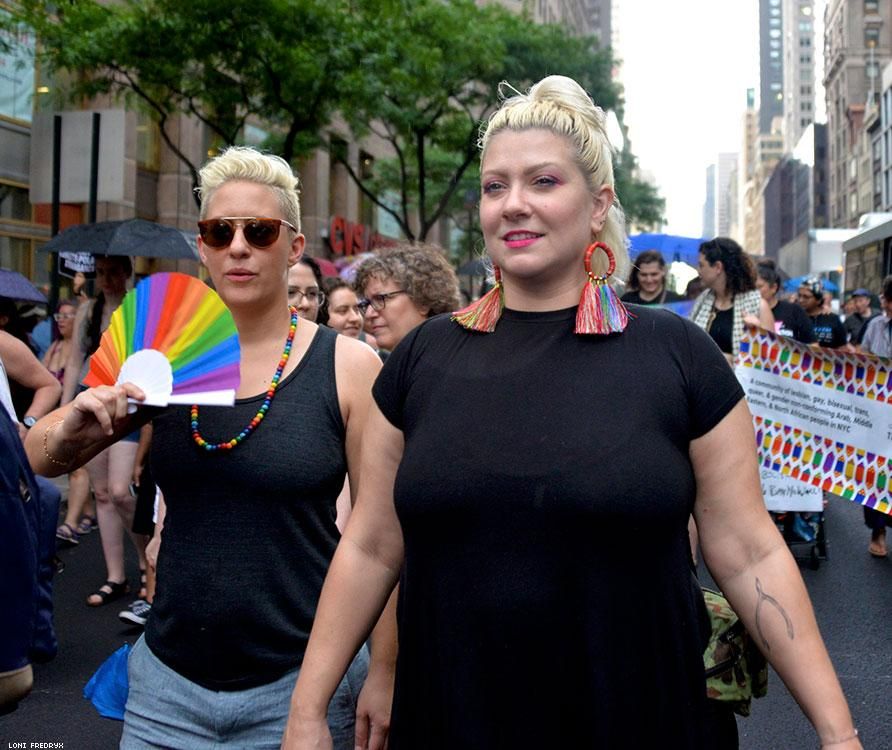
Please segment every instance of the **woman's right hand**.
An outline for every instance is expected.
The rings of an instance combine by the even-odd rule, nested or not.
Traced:
[[[139,401],[145,400],[145,393],[131,382],[116,386],[100,386],[86,390],[76,396],[70,409],[60,427],[60,437],[65,441],[72,440],[81,443],[97,442],[112,436],[120,425],[132,415],[128,413],[129,405],[129,398]]]
[[[300,716],[296,711],[292,711],[289,716],[281,746],[282,750],[333,750],[333,743],[326,718],[314,719]]]

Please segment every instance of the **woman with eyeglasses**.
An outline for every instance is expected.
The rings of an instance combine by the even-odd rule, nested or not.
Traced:
[[[142,392],[131,385],[92,389],[78,396],[70,406],[35,428],[39,437],[27,447],[37,469],[57,473],[135,425],[153,417],[152,467],[164,499],[158,522],[157,590],[144,634],[129,656],[129,693],[121,747],[190,747],[279,748],[290,697],[306,646],[322,583],[340,536],[335,524],[335,501],[347,473],[357,486],[359,443],[380,361],[368,347],[300,317],[296,306],[288,306],[288,272],[304,252],[296,177],[285,160],[245,147],[232,147],[207,163],[200,172],[199,256],[237,326],[241,348],[240,383],[234,407],[179,406],[127,415],[127,396],[142,398]],[[367,651],[359,652],[330,704],[328,719],[337,749],[350,750],[387,725],[391,700],[395,626],[390,615],[371,639],[371,669]]]
[[[360,296],[358,306],[365,319],[366,326],[381,349],[392,351],[410,331],[432,316],[453,310],[458,306],[459,297],[457,276],[440,249],[432,245],[404,243],[382,249],[378,254],[363,261],[357,269],[354,285]]]
[[[288,304],[297,308],[300,317],[311,322],[316,322],[321,308],[325,300],[325,295],[322,290],[323,284],[322,274],[319,266],[313,258],[305,255],[289,269],[288,278]]]
[[[717,748],[708,714],[703,655],[710,631],[702,593],[692,573],[686,523],[692,510],[703,525],[704,555],[712,574],[818,728],[822,742],[842,750],[858,748],[848,709],[823,646],[795,563],[767,514],[761,496],[752,422],[739,383],[707,335],[672,312],[639,305],[631,318],[606,282],[627,265],[622,213],[615,199],[612,162],[604,115],[574,80],[552,75],[502,103],[482,132],[480,223],[497,284],[481,301],[450,316],[432,317],[404,336],[378,376],[363,446],[363,469],[356,506],[330,569],[295,693],[284,747],[291,750],[329,749],[323,710],[355,651],[399,580],[399,650],[389,750],[678,747],[688,750]],[[368,300],[384,307],[407,301],[406,279],[383,271],[376,287],[360,286]]]
[[[65,519],[56,530],[56,538],[64,544],[75,545],[79,543],[79,537],[88,533],[96,527],[97,521],[94,509],[91,502],[89,477],[86,469],[80,468],[68,474],[68,493]],[[64,385],[65,369],[69,361],[78,304],[70,300],[63,300],[58,303],[53,319],[57,334],[43,358],[43,364],[60,383]]]

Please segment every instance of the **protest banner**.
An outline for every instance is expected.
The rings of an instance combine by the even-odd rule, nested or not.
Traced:
[[[745,391],[754,418],[760,466],[885,513],[892,512],[892,360],[811,347],[760,329],[747,327],[742,338],[736,373]]]
[[[766,507],[769,511],[778,512],[794,511],[805,512],[818,512],[823,511],[823,492],[821,488],[803,482],[762,466],[760,472],[761,484]]]

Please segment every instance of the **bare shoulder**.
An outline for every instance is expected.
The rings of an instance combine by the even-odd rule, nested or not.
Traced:
[[[354,372],[358,370],[364,374],[374,376],[381,369],[382,363],[376,352],[368,345],[356,339],[339,334],[336,339],[335,350],[336,369]]]

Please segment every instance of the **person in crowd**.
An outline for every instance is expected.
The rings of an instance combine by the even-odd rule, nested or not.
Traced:
[[[63,472],[153,416],[152,470],[165,499],[158,516],[157,588],[145,631],[129,657],[129,692],[121,746],[279,748],[298,667],[301,663],[325,573],[340,536],[335,526],[335,499],[348,472],[356,485],[360,440],[380,362],[369,347],[299,317],[297,307],[287,305],[288,270],[304,252],[296,177],[285,160],[245,147],[232,147],[207,163],[200,172],[199,256],[238,329],[241,349],[241,380],[234,407],[174,406],[160,412],[144,408],[127,415],[127,396],[141,400],[145,395],[132,384],[90,389],[37,426],[39,437],[26,445],[37,471]],[[396,625],[390,609],[371,639],[371,668],[363,686],[369,656],[365,650],[357,656],[331,704],[329,719],[337,748],[352,748],[386,727],[390,710]]]
[[[0,297],[0,330],[5,331],[26,344],[31,351],[36,354],[36,349],[30,338],[28,324],[25,318],[23,318],[15,301],[9,298],[4,297]]]
[[[735,241],[729,238],[719,237],[701,244],[698,259],[699,274],[705,289],[695,302],[690,318],[709,334],[732,364],[739,352],[740,342],[745,325],[755,325],[770,331],[774,331],[774,318],[768,305],[756,289],[756,274],[751,259]]]
[[[773,260],[761,261],[757,265],[757,275],[756,286],[762,298],[768,305],[774,318],[775,324],[774,331],[779,335],[789,337],[806,344],[812,344],[815,340],[814,330],[811,321],[800,306],[780,299],[778,295],[782,281]]]
[[[639,254],[632,266],[627,283],[627,291],[621,298],[623,302],[635,304],[656,305],[682,301],[684,297],[668,289],[666,285],[667,271],[665,260],[660,252],[656,250],[646,250]]]
[[[139,437],[137,430],[126,435],[93,458],[87,468],[96,503],[96,512],[106,568],[106,580],[85,600],[88,606],[99,607],[125,596],[131,590],[125,571],[124,537],[129,536],[137,552],[140,575],[140,595],[145,585],[145,553],[146,537],[131,532],[135,501],[129,489]],[[62,403],[69,403],[82,388],[81,384],[89,369],[89,357],[99,346],[101,336],[110,323],[111,317],[123,300],[132,271],[132,263],[127,256],[100,256],[95,259],[96,283],[99,291],[96,298],[78,306],[69,358],[65,368]]]
[[[441,249],[433,245],[400,242],[381,250],[378,254],[363,261],[357,269],[354,285],[360,296],[359,307],[379,347],[391,352],[411,330],[432,316],[456,309],[459,299],[457,278]]]
[[[353,287],[342,279],[335,277],[324,280],[325,303],[320,314],[320,322],[327,325],[343,335],[364,340],[364,333],[362,329],[363,319],[359,306],[359,299]]]
[[[86,468],[79,468],[68,475],[68,493],[65,519],[56,529],[56,538],[64,544],[75,545],[79,543],[79,537],[88,533],[96,527],[97,522],[95,511],[92,507],[89,477]],[[77,303],[71,300],[63,300],[58,303],[54,315],[53,340],[43,357],[43,364],[59,382],[60,386],[64,384],[65,370],[70,358],[77,307]]]
[[[811,276],[803,280],[799,288],[797,298],[799,304],[811,320],[817,345],[830,348],[844,348],[847,343],[847,333],[838,315],[831,312],[824,312],[824,288],[822,280],[816,276]]]
[[[866,324],[862,342],[862,349],[866,352],[882,357],[892,359],[892,275],[888,275],[883,279],[880,297],[882,313],[876,316]],[[864,507],[864,514],[865,523],[871,531],[871,539],[869,545],[869,553],[876,557],[885,557],[888,552],[886,540],[886,528],[892,524],[888,515],[870,508]]]
[[[2,542],[0,546],[0,604],[3,608],[3,624],[0,629],[0,714],[4,703],[22,697],[21,689],[30,689],[30,662],[46,662],[56,655],[58,645],[53,624],[52,578],[55,571],[55,532],[62,495],[52,482],[40,476],[35,477],[29,467],[23,466],[21,443],[40,418],[57,405],[61,391],[60,384],[41,363],[26,344],[4,331],[0,332],[0,432],[0,482]],[[19,422],[13,407],[10,384],[24,385],[33,396],[25,411],[26,416]],[[22,523],[26,526],[24,538],[10,535],[23,532]],[[9,446],[14,434],[17,445]]]
[[[698,275],[691,279],[686,286],[684,298],[692,301],[697,299],[704,290],[702,280]]]
[[[854,309],[852,313],[846,312],[844,323],[849,342],[854,345],[861,345],[866,331],[866,325],[874,316],[871,307],[871,292],[864,288],[858,288],[849,296]]]
[[[328,575],[295,693],[284,748],[330,748],[324,717],[328,700],[399,578],[399,654],[389,748],[528,748],[659,747],[712,748],[704,678],[704,602],[691,568],[686,521],[693,511],[700,527],[704,560],[719,585],[813,722],[823,744],[846,750],[860,746],[841,690],[822,642],[796,565],[765,510],[759,484],[752,419],[735,376],[710,338],[690,322],[668,311],[639,306],[631,318],[604,282],[614,267],[621,275],[627,262],[622,214],[616,198],[604,115],[575,81],[554,75],[502,103],[482,133],[480,223],[497,282],[488,296],[454,316],[434,316],[407,333],[386,362],[373,390],[375,401],[364,438],[359,498]],[[365,287],[365,294],[388,294],[387,307],[402,293],[400,284]]]
[[[321,308],[325,300],[325,295],[323,291],[323,279],[320,267],[312,257],[302,255],[300,260],[289,269],[288,278],[288,304],[297,307],[300,318],[312,322],[316,322]]]

